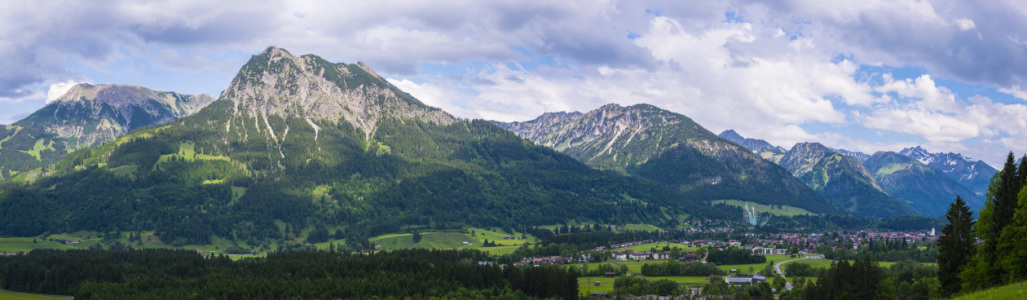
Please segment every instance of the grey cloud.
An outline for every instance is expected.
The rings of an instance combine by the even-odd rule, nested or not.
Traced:
[[[783,27],[815,36],[819,44],[841,53],[854,53],[857,59],[899,65],[923,65],[935,72],[975,83],[988,83],[1005,87],[1027,81],[1027,45],[1016,44],[1015,39],[1027,38],[1022,28],[1027,28],[1027,10],[1015,7],[1015,3],[1000,1],[938,1],[918,2],[914,5],[930,4],[932,16],[915,15],[903,8],[903,1],[883,1],[879,7],[861,2],[838,2],[837,10],[856,9],[845,6],[856,6],[863,11],[854,11],[848,17],[837,17],[832,14],[810,9],[811,5],[804,0],[758,1],[743,0],[735,4],[757,14],[763,21],[774,22]],[[960,18],[968,18],[975,21],[975,29],[963,30],[953,23]],[[794,23],[796,18],[810,21],[810,25]]]

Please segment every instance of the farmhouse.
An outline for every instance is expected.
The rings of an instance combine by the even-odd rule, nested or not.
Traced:
[[[755,275],[751,278],[747,278],[743,277],[737,278],[724,278],[725,282],[731,285],[752,284],[756,284],[760,282],[766,282],[766,277],[758,275]]]

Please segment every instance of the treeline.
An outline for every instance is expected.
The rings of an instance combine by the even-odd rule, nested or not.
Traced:
[[[690,291],[673,281],[668,279],[661,279],[651,282],[647,279],[636,276],[619,276],[614,281],[614,290],[613,294],[620,297],[624,297],[630,295],[650,295],[665,296],[680,295],[687,292],[690,294]]]
[[[938,254],[938,249],[933,243],[908,243],[904,240],[898,240],[896,241],[877,241],[870,243],[867,247],[863,247],[857,250],[844,247],[839,247],[835,249],[825,245],[817,247],[817,253],[823,254],[827,259],[834,259],[855,260],[863,256],[868,256],[873,259],[879,261],[897,261],[910,260],[927,263],[936,261]]]
[[[724,273],[712,263],[690,262],[680,262],[671,260],[661,263],[646,263],[641,268],[640,273],[645,276],[698,276],[721,275]]]
[[[882,219],[877,219],[848,215],[839,215],[826,214],[814,216],[800,215],[790,217],[774,216],[767,225],[750,229],[754,232],[759,233],[802,232],[821,232],[829,230],[852,230],[873,229],[891,231],[918,231],[941,227],[946,223],[941,219],[906,215],[894,216]]]
[[[937,240],[938,248],[939,277],[944,297],[962,292],[966,293],[1027,280],[1027,256],[1023,249],[1027,242],[1027,159],[1026,154],[1017,166],[1013,153],[1010,152],[1001,171],[993,176],[989,185],[984,207],[979,211],[975,222],[972,213],[965,201],[958,196],[950,206],[945,216],[948,223],[942,230],[942,236]]]
[[[504,269],[494,265],[476,263],[488,259],[482,252],[471,250],[425,250],[421,249],[364,255],[318,251],[291,251],[272,253],[265,259],[251,259],[233,261],[224,256],[205,257],[192,251],[172,250],[140,250],[118,251],[83,250],[60,251],[54,250],[37,250],[25,256],[0,257],[0,286],[8,290],[37,293],[72,295],[77,299],[329,299],[364,298],[377,297],[387,299],[420,298],[550,298],[575,299],[577,295],[577,272],[556,267],[512,267]]]
[[[787,276],[808,276],[816,273],[820,273],[816,282],[801,280],[796,280],[796,285],[793,290],[782,292],[779,298],[783,300],[794,299],[935,299],[940,295],[938,291],[940,284],[936,276],[938,268],[911,261],[905,261],[897,263],[888,268],[881,268],[876,261],[868,256],[854,261],[842,260],[831,265],[827,270],[810,268],[807,264],[793,263],[785,265]]]
[[[766,256],[760,255],[753,255],[751,251],[733,248],[722,250],[716,250],[716,249],[709,251],[706,260],[708,262],[720,265],[747,264],[760,264],[768,262]]]

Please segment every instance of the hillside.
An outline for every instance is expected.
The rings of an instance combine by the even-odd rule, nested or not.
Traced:
[[[111,141],[129,131],[170,121],[193,114],[211,102],[213,98],[205,94],[196,96],[156,91],[137,86],[104,84],[100,85],[80,84],[73,87],[64,95],[23,119],[8,126],[0,126],[0,178],[9,178],[15,173],[31,170],[52,164],[71,151]]]
[[[205,242],[215,236],[267,246],[268,240],[310,237],[304,228],[325,227],[354,247],[368,247],[367,237],[413,227],[444,229],[465,224],[515,227],[564,223],[573,220],[607,223],[647,223],[670,227],[690,216],[719,218],[741,212],[715,211],[672,190],[638,179],[594,170],[568,156],[531,143],[486,121],[461,121],[436,108],[429,107],[384,80],[365,64],[332,63],[313,55],[296,56],[272,46],[246,63],[220,98],[194,115],[163,125],[141,129],[97,147],[75,151],[53,167],[55,175],[42,178],[32,184],[8,189],[0,198],[0,234],[26,236],[47,232],[155,230],[158,238],[171,245]]]
[[[926,165],[909,157],[893,152],[878,152],[865,162],[867,168],[874,174],[884,191],[896,198],[903,201],[919,214],[928,217],[935,217],[944,214],[950,204],[958,194],[973,208],[983,207],[983,200],[972,192],[950,178],[941,171]]]
[[[1027,282],[1019,282],[1021,283],[1012,284],[966,294],[957,296],[952,299],[957,300],[993,299],[1022,299],[1027,298]]]
[[[587,113],[547,113],[534,120],[525,122],[499,123],[502,127],[538,144],[553,148],[595,168],[634,175],[667,185],[698,199],[712,200],[731,199],[768,204],[790,205],[816,212],[833,212],[834,208],[821,197],[791,176],[785,169],[761,158],[748,149],[715,135],[687,117],[649,105],[642,104],[625,107],[609,104]]]
[[[796,145],[781,158],[779,164],[789,170],[798,179],[846,211],[857,215],[871,217],[886,217],[913,213],[910,208],[884,192],[871,172],[856,158],[843,155],[817,143],[801,143]]]

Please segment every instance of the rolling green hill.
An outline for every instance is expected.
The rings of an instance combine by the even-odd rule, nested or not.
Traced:
[[[218,100],[193,115],[170,123],[134,131],[111,142],[73,152],[52,167],[52,173],[28,184],[11,184],[0,197],[0,236],[33,236],[45,232],[97,231],[102,232],[151,230],[168,245],[201,244],[215,237],[255,242],[304,235],[313,241],[328,233],[314,235],[299,229],[312,227],[333,228],[353,247],[369,247],[368,237],[398,231],[407,225],[445,229],[466,225],[515,227],[561,223],[572,220],[612,223],[649,223],[672,229],[679,220],[690,216],[719,218],[741,214],[737,212],[714,211],[707,205],[649,181],[595,170],[566,155],[529,142],[486,121],[461,121],[440,110],[427,106],[387,82],[364,64],[331,63],[315,55],[296,56],[274,46],[250,59]]]

